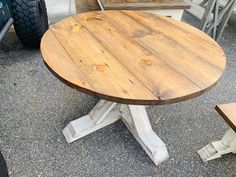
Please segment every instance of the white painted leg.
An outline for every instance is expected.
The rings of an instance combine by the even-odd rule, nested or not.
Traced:
[[[168,159],[169,155],[165,144],[164,143],[156,134],[152,129],[149,119],[144,106],[124,105],[122,105],[121,108],[122,116],[122,120],[133,135],[146,152],[156,165],[158,165],[165,160]]]
[[[92,110],[89,114],[82,117],[73,121],[72,121],[64,128],[63,133],[68,143],[70,143],[93,132],[106,126],[113,123],[119,119],[120,119],[120,113],[118,108],[116,107],[120,106],[116,103],[102,100],[100,100],[97,104]]]
[[[63,133],[68,143],[70,143],[99,129],[104,127],[116,121],[121,118],[127,127],[136,139],[156,165],[158,165],[169,157],[167,149],[165,145],[162,140],[158,137],[152,129],[151,125],[149,121],[148,116],[145,109],[145,106],[123,105],[107,101],[100,100],[96,106],[92,110],[89,114],[73,121],[72,121],[64,128]]]
[[[216,142],[210,143],[204,147],[202,149],[198,150],[198,154],[199,154],[201,158],[204,162],[218,158],[225,154],[232,153],[236,153],[236,134],[232,129],[228,129],[225,134],[221,140]]]

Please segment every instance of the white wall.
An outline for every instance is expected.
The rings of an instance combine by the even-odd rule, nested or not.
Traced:
[[[75,9],[75,5],[74,0],[50,0],[45,0],[47,8],[48,14],[49,16],[64,15],[69,14],[69,7],[70,1],[71,1],[71,10],[72,14],[75,14],[76,10]]]

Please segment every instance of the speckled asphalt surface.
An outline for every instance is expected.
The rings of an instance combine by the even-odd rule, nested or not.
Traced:
[[[123,124],[118,122],[85,137],[71,144],[67,144],[62,134],[62,128],[70,121],[86,114],[96,103],[97,99],[74,90],[63,84],[50,73],[44,64],[39,50],[31,50],[23,48],[14,34],[10,34],[6,43],[0,47],[0,148],[6,159],[11,177],[49,177],[106,176],[113,176],[142,177],[146,176],[165,177],[236,177],[236,155],[229,154],[208,163],[203,163],[197,154],[197,150],[212,141],[220,139],[228,127],[214,109],[215,104],[231,102],[236,100],[236,20],[233,25],[227,27],[220,42],[227,56],[227,68],[221,80],[217,86],[202,96],[186,101],[169,105],[148,107],[147,111],[154,130],[166,144],[169,150],[170,158],[159,166],[155,166]],[[191,16],[184,14],[184,20],[193,24],[198,24]]]

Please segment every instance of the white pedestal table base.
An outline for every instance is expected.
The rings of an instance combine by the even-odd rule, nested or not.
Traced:
[[[129,130],[139,143],[155,164],[157,165],[164,161],[164,160],[168,159],[169,155],[165,144],[156,134],[152,129],[149,119],[144,106],[130,105],[119,104],[114,102],[104,101],[106,100],[100,100],[95,106],[89,114],[82,117],[71,122],[64,128],[63,133],[68,143],[70,143],[89,134],[110,124],[111,124],[120,119],[122,120]]]

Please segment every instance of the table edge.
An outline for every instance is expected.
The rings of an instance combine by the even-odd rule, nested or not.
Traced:
[[[170,99],[160,100],[162,99],[150,100],[144,100],[136,99],[124,98],[107,95],[101,93],[95,92],[89,89],[76,85],[73,83],[63,78],[59,75],[44,61],[45,66],[48,68],[51,73],[63,83],[72,88],[89,95],[94,96],[100,99],[104,99],[105,100],[119,103],[123,104],[140,105],[163,105],[176,103],[188,100],[199,96],[203,94],[211,89],[218,83],[221,78],[221,77],[213,84],[200,91],[192,93],[191,94],[180,97]]]

